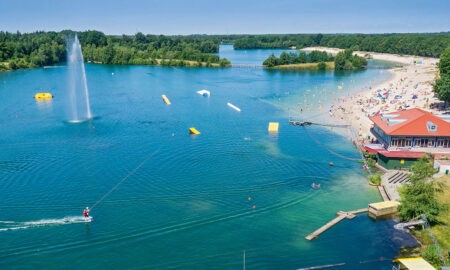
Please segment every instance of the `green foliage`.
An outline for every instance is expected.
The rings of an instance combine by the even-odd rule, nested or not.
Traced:
[[[431,246],[427,246],[421,255],[424,259],[438,269],[440,269],[440,268],[443,264],[439,256],[439,255],[438,251],[434,245],[429,245]]]
[[[313,51],[309,53],[302,52],[298,53],[292,52],[282,52],[279,58],[272,54],[263,62],[263,65],[267,67],[272,67],[280,65],[298,64],[305,63],[315,63],[326,62],[333,61],[334,57],[332,55],[325,52],[317,51]],[[323,63],[324,65],[323,69],[327,68],[326,65],[327,64]]]
[[[440,76],[435,82],[433,88],[439,99],[444,101],[446,102],[450,102],[450,46],[449,46],[440,57],[439,66],[439,70]]]
[[[264,66],[269,67],[273,67],[278,65],[278,61],[279,59],[272,53],[263,63]]]
[[[373,184],[377,185],[377,186],[381,185],[381,175],[380,173],[376,173],[378,174],[371,175],[369,179],[369,181]]]
[[[366,161],[367,159],[367,163],[371,170],[375,169],[376,168],[375,166],[376,162],[375,160],[371,158],[367,158]]]
[[[231,62],[227,59],[225,58],[221,58],[223,59],[220,59],[219,63],[220,67],[226,67],[231,66]]]
[[[326,63],[322,61],[318,63],[318,70],[325,70],[326,68]]]
[[[153,65],[158,64],[157,59],[166,59],[162,64],[181,66],[190,65],[185,61],[207,62],[217,64],[228,67],[231,63],[227,60],[222,60],[214,53],[218,53],[219,41],[215,36],[180,36],[146,35],[139,33],[132,35],[113,36],[97,31],[74,32],[69,30],[60,32],[37,32],[28,34],[0,32],[0,69],[12,69],[38,67],[64,62],[66,58],[66,40],[77,34],[82,46],[84,60],[91,62],[109,64],[136,64]]]
[[[440,57],[439,66],[440,75],[442,76],[445,75],[450,75],[450,46],[446,48],[446,49],[442,54]]]
[[[435,173],[431,159],[424,157],[417,161],[411,168],[413,173],[410,177],[410,182],[406,183],[399,191],[401,199],[400,202],[401,204],[398,209],[400,216],[403,220],[409,220],[417,218],[422,214],[425,214],[430,223],[436,223],[440,211],[444,209],[444,206],[437,201],[436,194],[442,191],[442,186],[435,181],[429,178]]]
[[[403,54],[434,57],[439,57],[444,50],[450,45],[450,32],[435,33],[375,34],[287,34],[265,35],[243,35],[221,36],[220,39],[234,43],[234,49],[241,49],[278,48],[288,48],[295,45],[297,49],[310,46],[318,46],[335,47],[343,49],[349,48],[355,51],[357,50],[398,54]]]
[[[338,53],[335,58],[335,69],[336,71],[347,70],[357,70],[365,68],[367,65],[367,60],[362,57],[356,56],[358,55],[353,55],[353,51],[349,49],[345,49],[345,50]]]

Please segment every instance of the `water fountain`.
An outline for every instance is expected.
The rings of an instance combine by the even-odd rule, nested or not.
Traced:
[[[92,114],[90,109],[89,94],[86,77],[83,55],[82,56],[81,46],[76,34],[74,39],[68,39],[67,44],[68,81],[69,97],[69,122],[76,123],[92,119]]]

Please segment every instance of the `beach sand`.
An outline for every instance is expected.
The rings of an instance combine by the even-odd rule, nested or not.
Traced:
[[[372,138],[370,130],[372,123],[368,117],[377,113],[386,113],[409,108],[420,108],[437,112],[438,108],[431,104],[443,104],[434,95],[432,89],[432,85],[438,73],[437,63],[440,59],[414,56],[404,56],[381,53],[355,51],[354,53],[360,56],[370,55],[372,59],[401,63],[402,67],[389,70],[392,75],[388,81],[362,89],[358,93],[351,96],[339,98],[330,106],[330,114],[333,119],[349,124],[358,132],[358,137],[361,142],[369,142]],[[336,54],[342,50],[337,48],[315,47],[302,48],[302,51],[311,51],[316,50]]]

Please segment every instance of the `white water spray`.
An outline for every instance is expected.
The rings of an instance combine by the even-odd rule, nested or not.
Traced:
[[[74,39],[67,42],[67,58],[69,79],[68,80],[68,85],[70,101],[69,122],[81,122],[92,118],[92,114],[90,109],[89,94],[86,77],[83,55],[82,56],[81,46],[76,34]]]
[[[44,219],[32,221],[19,222],[11,221],[0,221],[0,232],[28,229],[38,227],[56,226],[63,225],[79,223],[84,223],[88,221],[82,216],[69,216],[64,218],[54,219]]]

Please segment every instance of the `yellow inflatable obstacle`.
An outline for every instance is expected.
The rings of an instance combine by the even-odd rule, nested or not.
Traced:
[[[190,128],[189,129],[189,133],[191,134],[195,134],[196,135],[200,134],[200,133],[196,128],[192,127]]]
[[[43,101],[52,100],[53,96],[51,93],[45,92],[40,92],[42,93],[38,93],[33,97],[38,101]]]
[[[162,98],[164,102],[168,105],[171,105],[171,103],[169,99],[168,99],[166,95],[162,95]]]
[[[274,133],[278,132],[279,127],[279,123],[277,122],[269,122],[268,131],[272,133]]]

